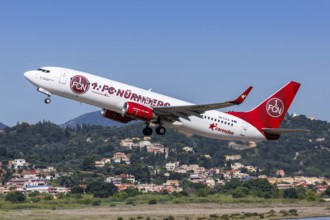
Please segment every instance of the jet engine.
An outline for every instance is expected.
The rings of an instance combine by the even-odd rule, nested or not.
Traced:
[[[132,102],[126,102],[123,107],[123,115],[131,116],[131,117],[146,121],[149,121],[156,118],[156,116],[154,113],[152,108],[142,105],[138,103]]]
[[[135,120],[131,118],[126,116],[122,116],[121,114],[110,110],[104,109],[101,110],[101,115],[106,118],[117,121],[123,123],[128,123],[130,121]]]

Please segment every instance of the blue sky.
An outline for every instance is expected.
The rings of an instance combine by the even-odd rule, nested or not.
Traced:
[[[199,104],[227,101],[234,98],[250,85],[255,86],[246,102],[240,106],[224,110],[249,110],[291,80],[301,82],[302,86],[289,111],[315,117],[322,120],[330,121],[330,105],[328,101],[330,92],[330,22],[330,1],[211,1],[170,1],[127,1],[76,1],[49,0],[19,1],[12,0],[0,2],[0,73],[2,84],[0,88],[1,109],[0,122],[11,126],[23,121],[34,123],[45,119],[59,124],[85,113],[97,110],[97,108],[59,97],[53,96],[50,106],[43,103],[44,95],[40,94],[23,76],[24,71],[35,69],[41,66],[59,66],[77,69],[120,81]]]

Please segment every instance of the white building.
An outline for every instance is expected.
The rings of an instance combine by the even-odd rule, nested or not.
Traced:
[[[227,161],[232,160],[230,161],[241,160],[241,155],[225,155],[225,160]]]
[[[116,153],[115,153],[112,159],[115,163],[118,163],[125,162],[126,164],[130,164],[130,161],[128,157],[125,153],[118,152]]]
[[[103,158],[99,161],[95,161],[95,167],[99,167],[99,168],[103,167],[107,164],[110,164],[111,162],[110,158]]]
[[[105,181],[105,182],[109,183],[118,184],[122,184],[122,178],[120,177],[115,177],[109,176],[111,177],[107,177]]]
[[[186,152],[194,152],[193,148],[188,146],[185,146],[185,148],[184,146],[182,150]]]
[[[12,161],[11,165],[15,166],[14,167],[14,169],[17,169],[25,166],[26,164],[26,160],[24,159],[16,159]]]
[[[120,142],[120,146],[122,147],[126,147],[130,149],[132,149],[133,147],[137,147],[140,146],[136,143],[134,143],[134,141],[138,141],[141,139],[139,138],[125,138],[127,139],[122,139]]]
[[[171,161],[170,163],[166,163],[166,166],[165,167],[167,171],[172,171],[178,167],[179,166],[179,162],[174,162],[172,163]]]
[[[235,164],[231,164],[231,168],[235,170],[239,170],[245,167],[243,164],[239,163],[233,163]]]
[[[153,144],[149,141],[140,141],[139,146],[141,148],[147,147],[145,148],[153,147]]]

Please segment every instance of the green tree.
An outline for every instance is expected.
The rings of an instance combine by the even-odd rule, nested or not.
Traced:
[[[149,169],[147,165],[137,164],[138,165],[133,165],[129,166],[127,171],[126,173],[132,174],[136,179],[143,183],[149,183],[150,181],[150,174]],[[123,173],[125,173],[124,171]]]
[[[142,158],[136,153],[132,153],[130,159],[131,164],[136,164],[140,162],[140,158]]]
[[[273,186],[269,183],[267,179],[253,179],[244,183],[243,186],[250,190],[252,194],[259,197],[270,198]]]
[[[26,196],[22,193],[17,191],[15,192],[9,192],[6,197],[5,200],[14,203],[24,202],[26,200]]]
[[[87,193],[91,193],[95,196],[94,197],[104,198],[108,198],[108,197],[113,195],[117,192],[117,188],[114,184],[110,183],[106,183],[102,181],[95,181],[87,185],[86,191]]]
[[[284,194],[283,197],[286,198],[293,199],[297,199],[298,197],[298,193],[297,189],[293,188],[289,188],[284,190]]]
[[[72,177],[70,176],[62,176],[60,179],[60,185],[66,187],[72,187],[76,184],[75,183]]]
[[[6,157],[7,155],[7,149],[4,147],[0,147],[0,156]]]
[[[12,177],[12,171],[10,169],[6,168],[5,173],[3,177],[2,185],[3,184],[4,186],[4,183],[8,182]]]
[[[232,190],[231,191],[232,197],[235,198],[241,198],[245,197],[248,193],[249,192],[248,188],[240,186]]]
[[[78,186],[74,186],[73,188],[72,186],[71,193],[76,194],[83,194],[84,193],[84,189],[82,187]]]
[[[34,191],[28,194],[30,198],[31,197],[35,197],[40,195],[40,192],[38,191]]]
[[[330,197],[330,187],[329,185],[324,193],[325,196]]]
[[[314,192],[312,191],[308,191],[305,198],[306,198],[307,201],[315,201],[316,200],[316,196]]]
[[[141,192],[137,189],[133,187],[129,187],[123,192],[126,192],[128,197],[133,197],[141,194]]]
[[[307,190],[305,188],[301,187],[297,187],[296,189],[298,194],[298,198],[302,200],[306,198],[307,194]]]
[[[81,168],[83,170],[94,170],[95,168],[95,160],[96,160],[94,155],[89,155],[85,157],[84,157]]]
[[[240,186],[242,186],[242,182],[238,179],[234,178],[230,180],[225,183],[225,185],[222,190],[226,193],[227,192],[230,190],[235,189]]]
[[[195,193],[199,191],[200,192],[200,196],[204,196],[203,195],[205,191],[202,190],[208,187],[204,184],[200,183],[193,183],[189,181],[185,180],[187,181],[184,181],[183,185],[183,189],[184,191],[187,195]]]
[[[210,193],[210,189],[207,187],[203,188],[198,189],[196,193],[198,197],[207,197]]]

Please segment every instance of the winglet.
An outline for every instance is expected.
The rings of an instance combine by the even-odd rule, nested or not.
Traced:
[[[250,86],[249,88],[245,90],[242,94],[235,99],[236,100],[231,101],[231,103],[239,105],[240,104],[244,101],[252,89],[254,87]]]

